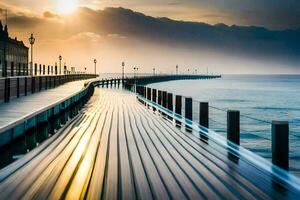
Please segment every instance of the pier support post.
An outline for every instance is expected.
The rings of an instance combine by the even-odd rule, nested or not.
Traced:
[[[156,89],[152,89],[152,101],[156,103],[157,103],[157,90]]]
[[[289,170],[289,125],[287,121],[272,121],[272,163],[277,166],[283,168],[281,169]]]
[[[162,105],[162,91],[158,90],[158,104],[161,105]]]
[[[165,91],[163,91],[162,96],[162,106],[165,108],[167,108],[167,92]]]
[[[200,102],[199,120],[199,123],[200,125],[206,127],[204,128],[209,128],[209,103],[207,102]]]
[[[152,89],[152,101],[156,103],[157,103],[157,90],[156,89]],[[156,111],[156,109],[154,105],[153,107],[153,111]]]
[[[150,102],[151,100],[151,88],[147,88],[147,98]]]
[[[182,114],[182,96],[178,95],[176,95],[175,98],[175,113],[181,116]],[[177,120],[176,121],[176,125],[181,125],[181,122]]]
[[[227,113],[227,139],[232,142],[238,145],[240,145],[240,112],[237,110],[228,110]]]
[[[182,115],[182,96],[178,95],[176,95],[175,100],[175,113],[179,115]]]
[[[192,101],[193,103],[192,98],[187,97],[186,99],[185,97],[185,118],[191,120],[191,121],[193,120],[192,113],[193,108],[192,103]]]
[[[168,93],[167,96],[167,108],[172,111],[173,111],[173,94],[172,93]]]

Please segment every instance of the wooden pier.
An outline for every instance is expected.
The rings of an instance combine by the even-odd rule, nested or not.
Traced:
[[[12,165],[0,170],[0,190],[1,198],[8,199],[34,199],[84,198],[93,199],[152,199],[156,198],[163,199],[248,199],[298,198],[300,194],[299,190],[275,177],[269,171],[261,169],[247,161],[247,159],[242,157],[238,159],[229,156],[227,149],[213,142],[209,142],[200,139],[198,134],[185,131],[185,129],[176,127],[172,123],[157,112],[148,109],[137,101],[135,96],[131,93],[118,90],[96,89],[95,94],[80,114],[58,133],[34,150]]]
[[[200,127],[201,129],[194,128],[193,124],[186,123],[187,118],[173,113],[159,104],[149,101],[153,96],[143,90],[144,95],[137,98],[136,94],[119,88],[102,88],[107,83],[102,81],[93,81],[94,86],[101,84],[100,88],[95,88],[93,96],[77,115],[66,123],[58,132],[20,159],[0,170],[0,193],[2,199],[78,199],[82,198],[89,199],[298,199],[300,194],[300,180],[294,176],[270,163],[262,158],[215,135],[211,130]],[[156,97],[162,105],[170,106],[170,102],[164,103],[170,94],[163,94],[158,91]],[[204,136],[200,133],[205,131],[210,134]],[[175,98],[176,102],[179,102],[179,98]]]

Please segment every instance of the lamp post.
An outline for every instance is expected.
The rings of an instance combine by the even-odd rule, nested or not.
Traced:
[[[124,83],[124,70],[125,64],[126,63],[122,62],[122,83]]]
[[[31,46],[31,67],[30,65],[31,69],[30,72],[32,76],[33,74],[33,46],[35,42],[35,39],[32,32],[31,35],[29,38],[29,42]]]
[[[153,76],[155,76],[155,68],[153,68]]]
[[[176,75],[178,75],[178,65],[176,65]]]
[[[95,76],[96,74],[96,67],[97,61],[98,60],[94,59],[94,62],[95,66],[94,64]]]
[[[59,63],[60,61],[59,66],[59,73],[61,76],[61,67],[62,57],[63,56],[59,55]]]

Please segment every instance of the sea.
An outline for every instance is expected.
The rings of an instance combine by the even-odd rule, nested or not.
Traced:
[[[271,124],[272,120],[280,120],[289,122],[290,164],[290,172],[300,177],[300,75],[223,75],[221,79],[201,80],[186,80],[163,82],[148,85],[149,87],[167,91],[177,95],[181,95],[184,97],[193,97],[193,120],[198,122],[199,116],[199,102],[209,102],[209,124],[210,128],[222,136],[226,137],[226,110],[239,110],[241,115],[241,146],[242,146],[256,153],[269,160],[271,159]]]

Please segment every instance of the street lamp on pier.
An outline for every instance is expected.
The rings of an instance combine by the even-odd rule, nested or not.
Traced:
[[[29,42],[31,46],[31,58],[30,69],[31,67],[30,72],[32,76],[33,74],[33,46],[35,42],[35,36],[34,38],[33,33],[31,33],[31,36],[29,38]]]
[[[176,65],[176,75],[178,75],[178,65]]]
[[[155,76],[155,68],[153,68],[153,76]]]
[[[124,83],[124,70],[125,64],[126,63],[122,62],[122,83]]]
[[[61,67],[62,57],[63,56],[59,55],[59,74],[61,74]]]
[[[94,59],[94,62],[95,66],[94,64],[95,76],[97,74],[96,71],[96,67],[97,61],[98,60]]]

